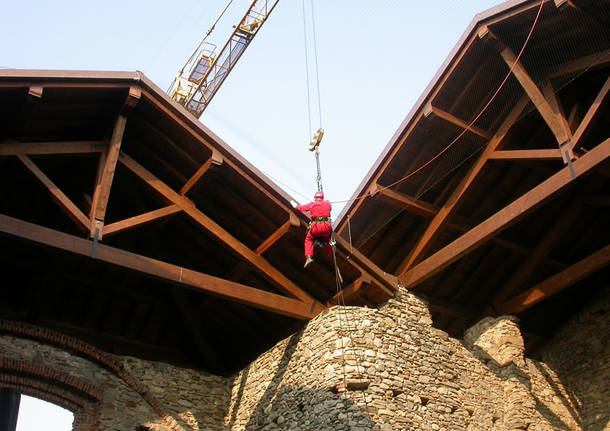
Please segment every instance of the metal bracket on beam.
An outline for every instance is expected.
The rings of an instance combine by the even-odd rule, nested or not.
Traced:
[[[28,96],[39,99],[42,97],[43,91],[43,87],[41,86],[30,86],[28,90]]]
[[[574,169],[572,164],[572,160],[577,159],[573,152],[571,146],[571,142],[569,139],[563,143],[559,145],[559,149],[561,154],[562,159],[564,162],[564,164],[567,164],[572,178],[575,179],[575,174]]]

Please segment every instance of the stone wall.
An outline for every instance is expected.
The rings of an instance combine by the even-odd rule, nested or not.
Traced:
[[[433,327],[426,304],[410,293],[402,291],[378,310],[353,307],[336,307],[318,316],[300,333],[278,344],[235,377],[226,428],[232,431],[253,430],[454,430],[601,430],[605,428],[588,428],[582,418],[582,404],[565,388],[566,380],[549,365],[524,358],[524,344],[516,320],[510,317],[483,320],[467,331],[462,342]],[[603,394],[595,414],[601,415],[598,423],[607,422],[608,390],[607,378],[608,358],[607,342],[604,362],[586,375],[597,382],[592,386]],[[604,327],[592,319],[585,319],[590,328],[607,328],[607,314]],[[559,346],[565,355],[574,350]],[[570,334],[579,328],[565,328]],[[573,335],[568,343],[577,341],[578,337]]]
[[[559,330],[552,341],[542,353],[543,364],[537,364],[539,373],[549,380],[552,386],[561,389],[560,399],[564,410],[570,410],[577,423],[582,429],[594,431],[610,430],[610,288],[606,288],[591,300],[591,306],[579,314],[568,324]],[[542,396],[553,397],[557,396],[537,391]],[[569,390],[562,388],[556,381],[562,382]],[[554,378],[548,379],[549,374]],[[555,370],[552,375],[550,370]]]
[[[222,430],[226,431],[283,430],[344,430],[359,431],[446,430],[531,430],[609,430],[610,374],[608,292],[558,333],[543,353],[544,362],[524,358],[523,340],[516,320],[510,316],[484,319],[466,332],[463,340],[457,340],[432,327],[427,305],[410,292],[402,291],[380,308],[334,307],[315,318],[300,332],[273,347],[231,379],[131,357],[120,357],[102,352],[76,339],[46,329],[0,320],[0,387],[10,387],[65,407],[75,413],[74,430]]]
[[[231,380],[201,372],[172,366],[168,364],[112,355],[101,351],[77,339],[46,329],[10,321],[0,321],[0,387],[7,387],[48,401],[72,411],[75,417],[73,427],[75,431],[155,429],[172,430],[218,430],[222,428],[229,401]]]

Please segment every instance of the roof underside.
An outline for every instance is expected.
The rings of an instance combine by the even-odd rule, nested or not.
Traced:
[[[540,1],[510,1],[476,18],[420,101],[408,116],[354,195],[368,197],[355,200],[342,211],[337,230],[346,238],[349,224],[354,245],[384,270],[397,276],[406,287],[429,298],[435,325],[457,336],[483,316],[504,313],[518,314],[530,348],[551,334],[610,279],[608,270],[610,235],[609,162],[610,113],[607,93],[610,86],[610,1],[545,1],[536,22]],[[528,34],[535,21],[535,28],[528,41]],[[527,39],[526,49],[518,56]]]
[[[5,288],[0,292],[0,318],[30,322],[75,335],[107,351],[193,366],[224,374],[238,370],[267,348],[299,328],[303,322],[336,303],[337,284],[331,259],[320,255],[311,271],[303,271],[303,244],[308,218],[292,209],[290,198],[139,73],[52,72],[0,70],[0,235],[1,265]],[[387,277],[359,253],[350,256],[342,240],[338,242],[337,259],[349,303],[371,306],[391,296],[397,280]]]

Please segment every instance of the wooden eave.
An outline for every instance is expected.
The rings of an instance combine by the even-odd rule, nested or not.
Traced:
[[[477,15],[436,75],[407,116],[339,216],[336,231],[346,239],[350,229],[353,243],[383,270],[396,275],[405,287],[426,296],[431,304],[445,304],[431,308],[436,325],[456,336],[482,316],[507,312],[518,313],[527,332],[548,335],[598,289],[608,270],[605,248],[610,241],[610,229],[601,221],[610,217],[604,198],[608,193],[608,137],[610,74],[608,59],[610,1],[600,0],[592,2],[544,2],[536,28],[521,58],[517,55],[539,10],[540,1],[510,1]],[[510,70],[503,89],[481,117],[477,117]]]
[[[230,372],[331,305],[337,289],[332,260],[321,256],[312,271],[304,271],[302,245],[308,218],[291,207],[291,198],[140,73],[0,70],[0,112],[5,123],[0,135],[0,162],[4,176],[4,199],[0,206],[0,245],[7,258],[4,263],[8,277],[18,279],[17,270],[22,274],[20,283],[40,294],[39,281],[43,280],[55,294],[77,294],[80,283],[91,286],[93,296],[108,297],[109,284],[126,276],[125,289],[136,288],[142,298],[150,297],[150,306],[137,306],[131,316],[132,299],[113,289],[108,329],[100,323],[102,303],[88,303],[78,294],[79,307],[90,308],[92,319],[83,319],[69,309],[76,303],[59,304],[53,314],[26,304],[27,298],[8,290],[0,312],[4,317],[38,321],[112,345],[117,352],[130,352],[138,345],[129,341],[146,330],[151,354],[156,359],[191,361],[216,372]],[[337,247],[337,262],[346,287],[365,277],[367,288],[345,300],[351,304],[371,305],[393,296],[398,279],[383,272],[364,255],[354,252],[341,239]],[[236,348],[214,342],[224,338],[243,344],[243,354],[235,355]],[[39,250],[31,263],[21,257],[28,247]],[[150,330],[142,327],[146,318],[154,320]],[[187,336],[181,352],[175,342]],[[27,248],[11,257],[11,248]],[[165,323],[176,312],[179,320]],[[252,334],[252,327],[265,328]],[[173,330],[182,332],[168,339]],[[233,320],[222,323],[228,314]],[[238,318],[247,312],[248,320]]]

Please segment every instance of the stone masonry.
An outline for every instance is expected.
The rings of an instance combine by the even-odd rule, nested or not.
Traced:
[[[537,430],[610,430],[609,346],[608,291],[558,333],[543,351],[544,362],[525,358],[523,340],[515,317],[485,318],[457,340],[434,328],[425,302],[407,291],[400,290],[396,296],[378,309],[354,307],[335,307],[314,318],[303,330],[273,347],[235,376],[228,378],[131,357],[120,357],[99,351],[73,338],[41,328],[8,322],[0,324],[0,386],[15,388],[71,409],[75,415],[74,430],[222,430],[226,431],[311,430],[389,431],[410,430]]]

